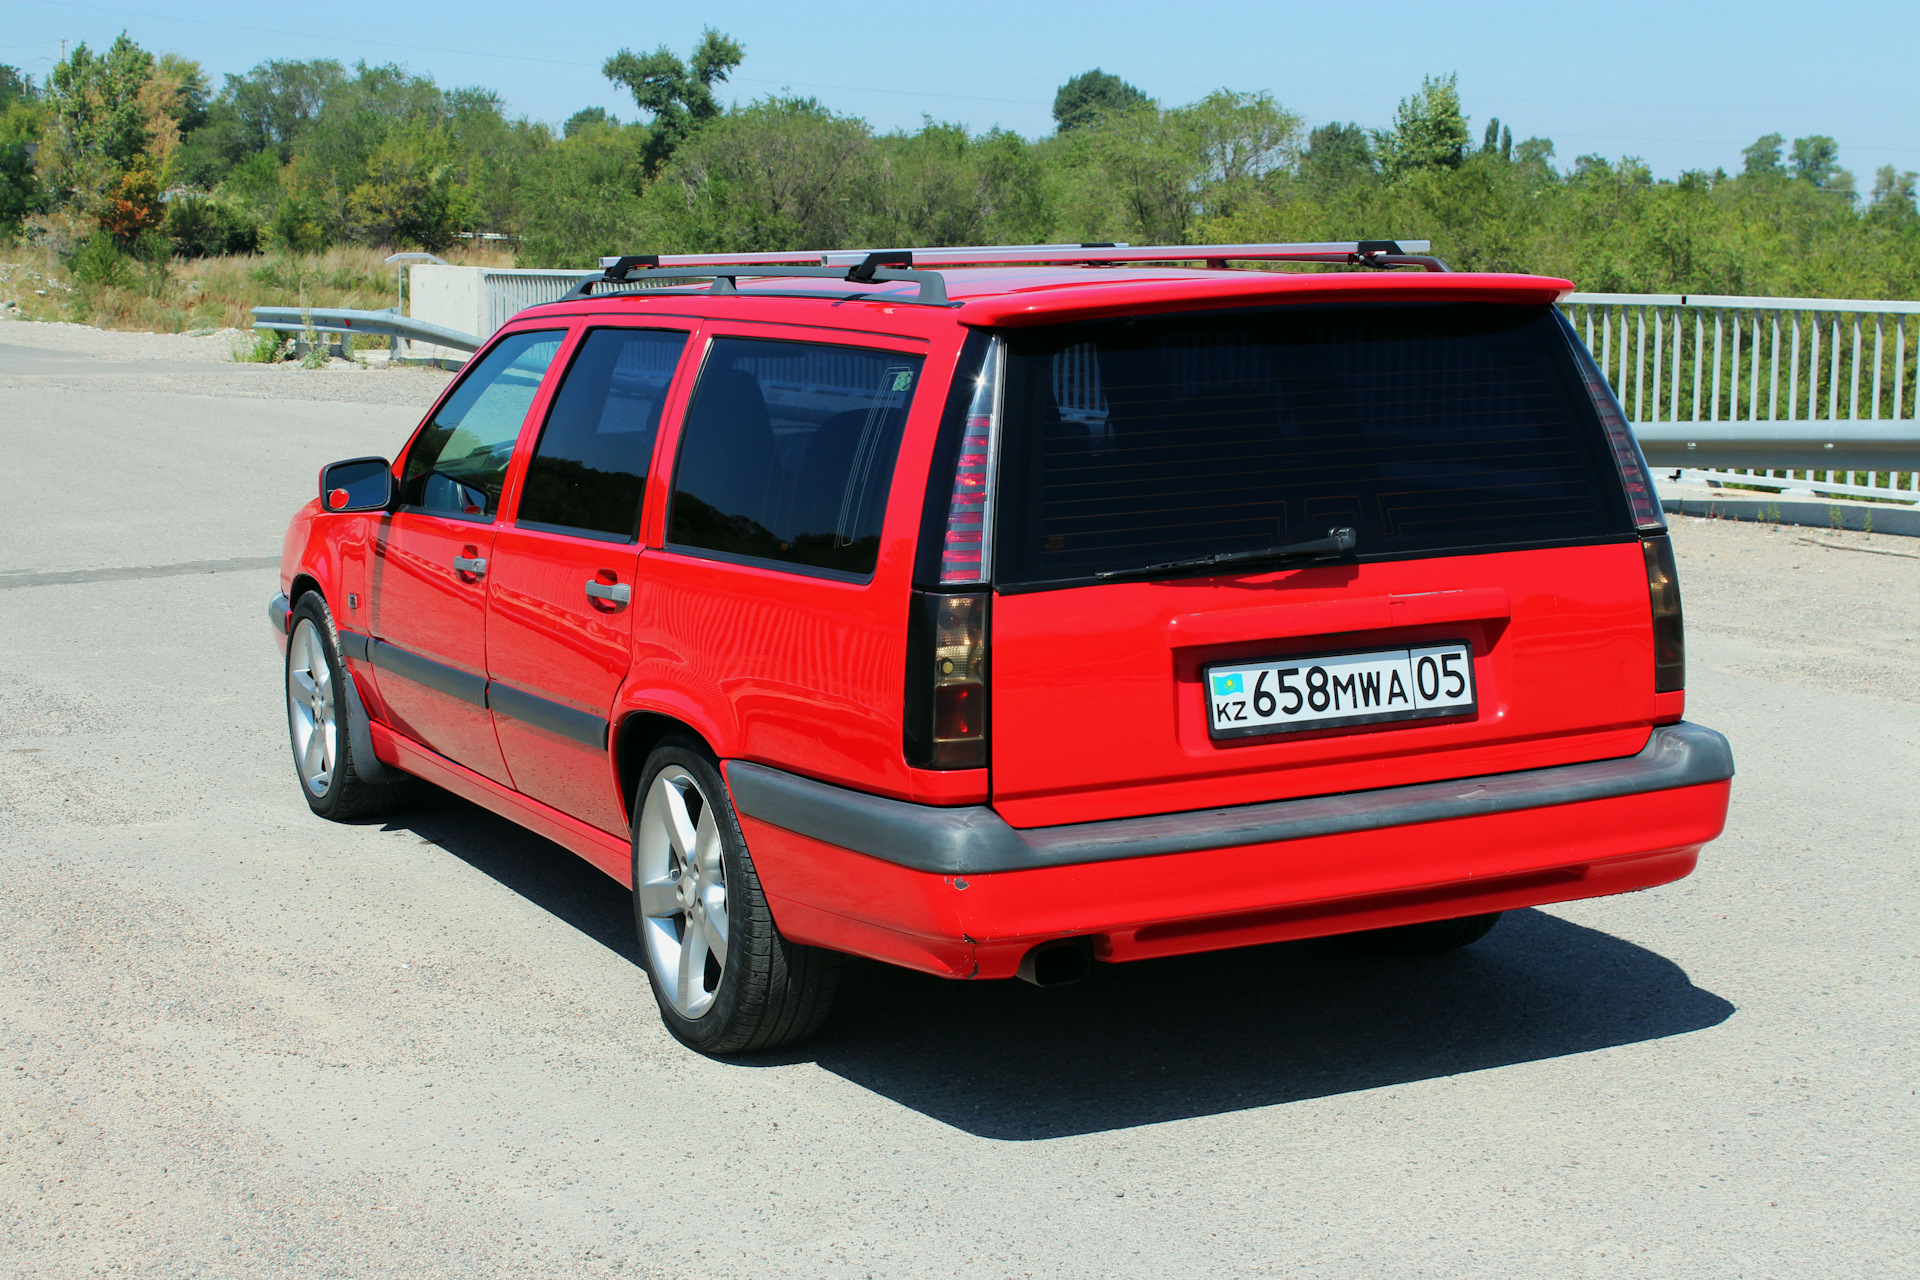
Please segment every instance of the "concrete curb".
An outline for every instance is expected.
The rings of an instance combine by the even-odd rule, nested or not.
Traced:
[[[1920,508],[1880,504],[1848,503],[1778,498],[1716,498],[1670,497],[1662,499],[1662,509],[1669,513],[1755,523],[1770,523],[1920,537]]]

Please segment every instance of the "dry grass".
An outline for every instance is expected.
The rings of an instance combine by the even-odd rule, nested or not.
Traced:
[[[160,269],[129,262],[123,284],[78,284],[52,251],[36,245],[0,249],[0,305],[18,318],[77,322],[105,329],[164,332],[250,327],[253,306],[284,305],[378,309],[395,304],[395,273],[383,261],[389,250],[339,247],[316,255],[252,255],[175,261]],[[455,265],[512,266],[512,254],[480,248],[445,255]]]

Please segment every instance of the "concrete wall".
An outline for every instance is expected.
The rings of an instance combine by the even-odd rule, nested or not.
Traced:
[[[484,338],[493,330],[487,322],[486,272],[484,268],[419,263],[408,267],[408,314],[413,318]],[[440,359],[463,362],[471,353],[412,342],[406,355],[412,359]]]
[[[472,335],[483,341],[524,307],[557,299],[592,272],[581,270],[523,270],[417,264],[409,268],[409,316]],[[414,343],[408,358],[465,360],[466,353]]]

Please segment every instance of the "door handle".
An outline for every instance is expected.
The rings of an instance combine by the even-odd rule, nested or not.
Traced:
[[[471,557],[455,556],[452,561],[453,568],[458,572],[468,573],[477,577],[486,574],[488,562],[485,557]]]
[[[618,606],[626,606],[631,600],[631,586],[623,583],[608,584],[595,579],[585,582],[585,592],[588,597],[598,600],[608,601]]]

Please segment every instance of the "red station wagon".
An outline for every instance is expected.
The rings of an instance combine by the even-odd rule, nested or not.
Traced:
[[[323,818],[356,819],[397,803],[423,778],[559,842],[632,889],[648,970],[666,1024],[687,1046],[716,1055],[792,1043],[821,1026],[846,954],[951,977],[1074,981],[1093,965],[1341,933],[1401,955],[1472,943],[1509,909],[1647,888],[1685,876],[1724,823],[1734,765],[1724,737],[1684,721],[1682,621],[1673,554],[1646,466],[1613,394],[1554,304],[1573,287],[1559,278],[1450,272],[1415,242],[1288,246],[1072,246],[612,259],[560,301],[523,310],[478,351],[397,457],[332,463],[289,527],[271,620],[285,651],[292,749],[307,802]],[[1346,263],[1361,271],[1229,269],[1229,261]]]

